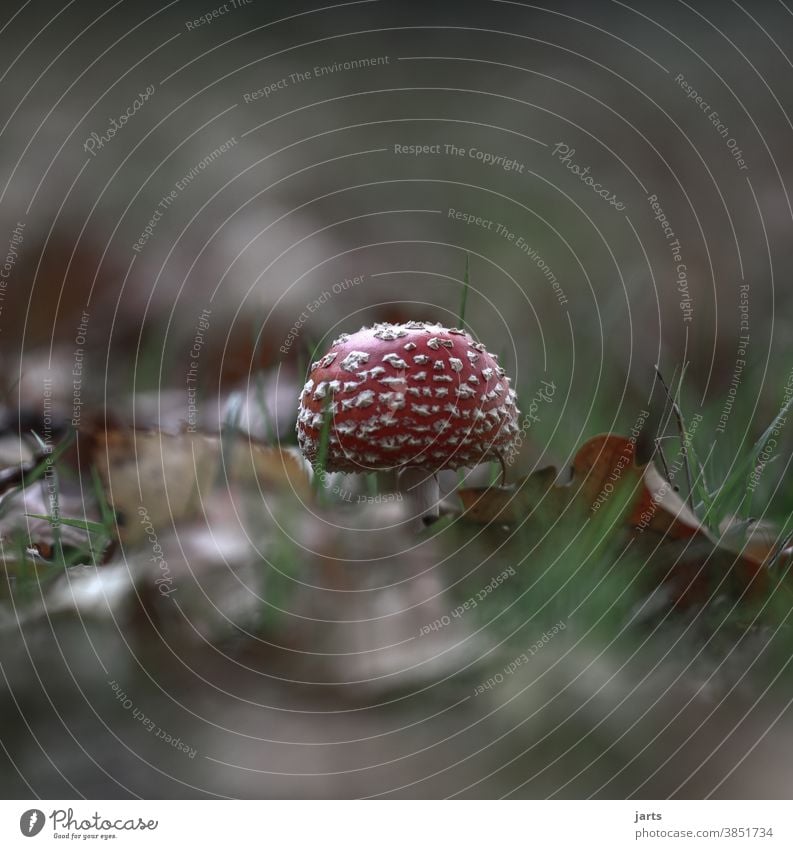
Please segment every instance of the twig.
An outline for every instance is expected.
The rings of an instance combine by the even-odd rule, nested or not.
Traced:
[[[674,486],[668,465],[661,444],[661,437],[657,437],[654,441],[655,442],[656,450],[660,458],[664,471],[664,473],[668,482],[673,485],[673,489],[677,490],[679,487]]]
[[[678,404],[673,396],[662,375],[658,365],[654,365],[656,376],[664,389],[670,403],[677,422],[681,444],[681,452],[683,456],[688,490],[688,504],[692,511],[694,510],[693,495],[693,483],[688,455],[687,442],[687,436],[683,416]]]
[[[674,412],[669,403],[672,398],[668,389],[665,394],[665,398],[663,407],[662,416],[663,423],[660,431],[664,434],[668,428],[670,419]],[[674,385],[677,377],[677,365],[672,373],[671,384]],[[658,438],[671,439],[676,437],[670,436],[664,436]],[[655,370],[658,371],[657,365]]]

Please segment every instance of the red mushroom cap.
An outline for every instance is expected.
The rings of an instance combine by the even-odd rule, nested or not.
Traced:
[[[301,450],[312,463],[317,459],[325,414],[330,414],[326,469],[330,471],[354,471],[417,467],[436,471],[474,465],[508,453],[518,433],[516,395],[496,358],[464,331],[426,322],[415,321],[402,324],[378,324],[351,334],[342,334],[319,361],[313,363],[300,397],[297,431]]]

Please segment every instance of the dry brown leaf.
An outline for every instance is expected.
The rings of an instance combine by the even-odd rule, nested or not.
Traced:
[[[577,501],[594,513],[599,511],[618,489],[631,488],[636,494],[628,519],[631,526],[669,534],[675,538],[690,537],[702,530],[702,526],[669,483],[664,480],[653,464],[638,466],[635,462],[635,445],[631,440],[615,435],[601,435],[590,439],[577,451],[572,464],[572,477],[568,483],[557,484],[558,471],[553,467],[542,469],[519,481],[512,487],[471,488],[459,491],[467,520],[484,523],[498,520],[510,523],[521,521],[532,510],[540,505],[560,510]]]
[[[541,504],[560,512],[566,507],[570,497],[567,486],[554,486],[559,473],[555,467],[546,467],[523,479],[514,486],[504,487],[477,487],[460,489],[457,493],[463,505],[465,520],[479,524],[493,524],[497,523],[514,524],[524,519]]]
[[[653,463],[637,466],[634,441],[618,435],[608,434],[591,438],[579,449],[572,463],[572,479],[567,483],[559,484],[557,471],[553,468],[544,469],[519,481],[512,487],[470,488],[459,491],[464,510],[463,519],[479,524],[501,523],[514,524],[524,521],[539,507],[557,514],[576,506],[593,515],[604,508],[617,492],[630,494],[626,523],[632,534],[654,547],[659,543],[669,552],[668,565],[661,579],[671,581],[675,588],[674,595],[676,603],[687,603],[707,596],[712,579],[725,578],[725,568],[737,577],[740,588],[751,586],[755,589],[765,585],[763,568],[770,554],[762,539],[738,553],[719,545]]]
[[[735,516],[728,516],[721,524],[719,529],[722,546],[736,552],[740,551],[744,556],[761,565],[768,565],[776,557],[785,541],[780,535],[779,529],[774,523],[764,520],[743,520]],[[786,552],[782,552],[783,558]]]
[[[159,431],[138,431],[122,428],[99,432],[93,436],[93,458],[105,488],[107,498],[119,518],[119,535],[125,543],[145,538],[146,519],[150,519],[155,527],[200,516],[203,502],[214,486],[235,487],[259,486],[264,493],[276,491],[306,499],[311,497],[310,476],[305,462],[293,450],[261,444],[241,435],[222,436],[199,433],[167,433]]]

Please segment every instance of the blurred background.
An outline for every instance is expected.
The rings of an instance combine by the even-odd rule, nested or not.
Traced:
[[[231,421],[235,431],[293,451],[297,394],[312,355],[339,334],[378,321],[425,319],[457,324],[466,288],[465,325],[504,363],[525,409],[546,380],[558,389],[526,436],[512,479],[548,462],[564,468],[585,438],[606,431],[630,432],[642,410],[657,406],[656,364],[671,384],[685,372],[679,400],[687,417],[702,416],[695,439],[710,482],[719,484],[791,396],[793,14],[784,2],[419,2],[108,2],[27,0],[0,11],[0,329],[3,467],[35,468],[41,444],[69,442],[60,471],[59,513],[77,518],[56,542],[74,554],[66,569],[51,563],[52,524],[40,485],[9,490],[0,503],[5,582],[0,611],[2,680],[1,788],[10,797],[563,796],[788,796],[792,792],[788,594],[768,621],[721,598],[692,610],[648,609],[641,558],[631,567],[602,545],[602,528],[583,535],[563,522],[523,532],[451,526],[410,539],[402,502],[309,505],[282,485],[255,486],[227,475],[202,494],[200,511],[176,508],[166,493],[194,474],[193,460],[165,469],[187,425],[212,434]],[[169,434],[106,461],[166,496],[143,539],[128,536],[139,505],[94,485],[95,440],[109,426]],[[783,427],[748,516],[785,523],[793,508],[787,472],[791,435]],[[122,512],[128,537],[98,545],[88,521],[113,525]],[[496,580],[496,587],[465,616],[450,613]],[[539,640],[543,648],[505,677],[502,670]],[[179,592],[162,594],[163,561]],[[373,495],[363,481],[347,480],[345,492]]]

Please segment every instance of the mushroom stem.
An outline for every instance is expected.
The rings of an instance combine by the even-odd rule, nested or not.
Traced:
[[[438,518],[440,494],[437,474],[417,467],[408,467],[401,470],[398,477],[398,488],[405,496],[408,504],[411,520],[415,525],[416,529],[420,529]]]

